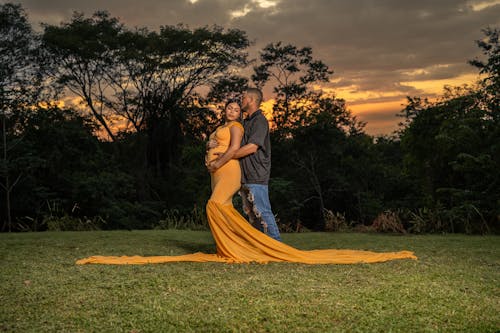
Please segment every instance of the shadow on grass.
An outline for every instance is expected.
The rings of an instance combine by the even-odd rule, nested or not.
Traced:
[[[215,254],[216,252],[216,248],[214,244],[200,243],[198,243],[190,241],[186,241],[175,239],[168,239],[167,241],[169,246],[174,246],[182,249],[189,253],[201,252],[209,254]]]

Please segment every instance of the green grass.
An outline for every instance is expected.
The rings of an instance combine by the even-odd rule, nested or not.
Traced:
[[[277,263],[266,264],[175,263],[139,266],[74,265],[75,260],[92,255],[175,255],[198,251],[215,252],[211,234],[205,231],[139,231],[57,232],[12,234],[0,234],[0,331],[15,332],[497,332],[500,328],[499,304],[500,236],[431,235],[414,236],[338,233],[284,234],[284,242],[302,249],[345,248],[383,251],[412,250],[419,257],[419,261],[401,260],[377,264],[339,265],[312,265]]]

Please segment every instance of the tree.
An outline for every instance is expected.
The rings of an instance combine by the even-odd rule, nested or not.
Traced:
[[[86,228],[144,228],[152,225],[153,220],[158,219],[164,206],[157,203],[138,202],[137,191],[133,174],[114,152],[113,143],[100,141],[94,134],[96,126],[89,116],[82,116],[78,111],[53,107],[29,109],[18,118],[17,135],[23,138],[16,150],[15,168],[22,171],[24,176],[14,191],[16,201],[13,205],[13,219],[17,222],[14,229],[37,230],[55,229],[70,230]]]
[[[2,121],[2,150],[1,173],[5,181],[0,184],[5,193],[6,222],[2,227],[10,231],[12,227],[11,206],[11,192],[23,175],[17,169],[12,177],[14,161],[10,158],[10,151],[17,145],[20,138],[12,135],[15,128],[17,114],[24,109],[37,103],[37,98],[41,91],[38,49],[39,44],[37,38],[28,22],[26,14],[20,5],[8,3],[0,5],[0,109]]]
[[[128,106],[127,120],[136,121],[135,125],[138,131],[145,129],[148,139],[148,161],[155,166],[157,174],[162,174],[162,170],[170,170],[169,165],[174,162],[179,153],[178,147],[182,138],[182,131],[190,127],[190,121],[206,109],[204,102],[197,90],[203,87],[211,87],[217,84],[233,66],[245,66],[247,55],[244,51],[249,44],[244,32],[237,30],[230,30],[226,32],[220,27],[189,29],[183,26],[167,26],[161,28],[159,33],[144,30],[122,35],[124,45],[127,45],[127,52],[121,56],[121,64],[126,73],[120,77],[126,77],[130,80],[120,85],[120,95],[127,96],[121,106]],[[132,86],[132,91],[126,91],[126,85]]]
[[[54,61],[47,74],[55,79],[55,83],[67,89],[73,94],[81,98],[82,102],[87,106],[95,119],[103,128],[111,140],[115,140],[115,134],[112,129],[112,115],[107,97],[110,93],[110,86],[107,80],[107,73],[117,66],[116,59],[119,46],[117,42],[118,36],[123,30],[123,26],[114,18],[110,18],[106,12],[98,12],[91,18],[85,18],[83,14],[75,13],[70,23],[64,23],[61,27],[45,25],[43,37],[44,46],[48,51]]]
[[[439,102],[416,105],[413,103],[406,107],[406,113],[410,105],[416,108],[410,112],[415,115],[401,134],[401,140],[409,173],[416,174],[422,195],[420,205],[439,211],[439,225],[428,225],[429,231],[442,231],[461,232],[486,231],[496,218],[498,211],[498,202],[500,195],[498,191],[498,173],[494,171],[500,167],[500,161],[498,157],[500,136],[497,128],[494,124],[494,119],[488,116],[489,111],[482,107],[476,90],[468,88],[449,88]]]
[[[350,160],[350,149],[363,146],[363,141],[370,140],[362,133],[364,124],[357,121],[346,108],[344,101],[314,89],[314,84],[328,81],[333,72],[322,61],[313,59],[311,47],[298,48],[290,44],[286,45],[279,42],[267,45],[260,53],[260,65],[254,67],[253,82],[260,88],[267,84],[274,84],[275,102],[273,106],[273,120],[276,125],[272,133],[273,147],[273,180],[277,178],[277,184],[296,194],[294,201],[302,212],[307,212],[304,217],[313,228],[320,229],[324,228],[325,214],[329,209],[347,211],[349,204],[339,204],[337,198],[352,190],[348,182],[359,183],[356,179],[350,178],[345,171]],[[289,205],[285,205],[286,211],[294,211]],[[356,191],[361,192],[361,185],[355,185]]]
[[[252,79],[256,86],[261,88],[270,81],[274,84],[275,102],[273,109],[273,120],[279,133],[283,136],[288,135],[290,129],[303,125],[308,121],[304,118],[315,108],[311,108],[311,100],[317,99],[320,94],[316,93],[311,90],[311,85],[314,83],[327,82],[332,72],[328,66],[321,61],[315,60],[312,56],[312,49],[309,47],[298,48],[290,44],[284,45],[280,42],[268,44],[260,53],[260,58],[261,64],[255,67]]]
[[[197,98],[199,88],[212,86],[234,66],[245,66],[247,54],[243,51],[250,44],[244,32],[237,30],[224,31],[221,27],[207,27],[191,30],[183,26],[162,26],[159,32],[150,31],[145,28],[130,31],[115,18],[110,17],[107,12],[98,12],[90,18],[86,18],[81,14],[75,14],[71,22],[58,26],[45,26],[44,43],[57,58],[59,64],[52,74],[71,91],[81,97],[112,140],[116,137],[112,129],[112,120],[117,117],[125,119],[135,132],[144,132],[147,136],[147,162],[159,172],[174,158],[182,129],[190,115],[187,111],[194,111],[190,107]]]
[[[500,84],[500,58],[499,33],[497,29],[484,29],[486,37],[477,43],[487,57],[484,61],[476,60],[469,61],[485,76],[479,87],[445,87],[445,93],[437,102],[431,102],[417,98],[409,98],[408,104],[403,111],[406,121],[405,126],[400,133],[401,142],[405,157],[406,168],[410,174],[414,174],[420,189],[420,206],[432,209],[436,216],[434,226],[429,223],[427,231],[446,231],[485,232],[498,221],[500,201],[498,170],[500,166],[500,116],[499,98]]]
[[[290,194],[295,193],[295,198],[288,197],[283,210],[292,210],[289,203],[294,202],[300,209],[307,225],[319,230],[324,228],[326,210],[347,211],[346,206],[335,199],[350,191],[349,183],[351,179],[348,175],[353,171],[345,164],[350,158],[351,151],[348,146],[356,145],[356,136],[362,136],[363,124],[358,122],[347,109],[343,100],[327,96],[320,96],[319,98],[310,102],[309,107],[311,111],[303,126],[291,128],[287,137],[281,138],[273,142],[273,179],[277,178],[282,183],[291,182],[288,187]],[[278,214],[287,214],[278,208]]]
[[[484,94],[485,100],[491,112],[491,116],[498,119],[500,116],[500,38],[499,40],[500,30],[496,28],[487,28],[483,30],[485,37],[483,40],[478,40],[477,44],[487,58],[486,62],[476,59],[469,61],[470,64],[478,68],[480,73],[486,76],[483,80]]]
[[[130,30],[106,12],[98,12],[88,19],[81,14],[75,14],[70,22],[57,26],[46,26],[43,37],[45,45],[58,62],[51,74],[71,92],[80,96],[95,118],[103,127],[113,142],[126,137],[126,143],[117,145],[132,169],[136,175],[141,200],[161,199],[172,203],[178,200],[174,179],[182,175],[181,158],[186,137],[193,136],[201,139],[206,131],[205,116],[214,118],[203,92],[215,86],[237,67],[244,67],[247,62],[246,48],[250,45],[245,33],[235,29],[225,30],[218,26],[190,29],[182,25],[161,27],[159,31],[150,31],[145,28]],[[119,119],[126,124],[126,128],[116,126]],[[131,143],[135,147],[133,154],[127,153]]]

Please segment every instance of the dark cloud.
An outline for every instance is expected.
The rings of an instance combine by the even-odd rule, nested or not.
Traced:
[[[473,40],[481,37],[480,29],[488,25],[500,23],[500,4],[481,11],[474,11],[466,1],[343,1],[320,0],[316,1],[286,0],[278,4],[276,10],[267,14],[263,9],[256,11],[236,20],[235,24],[256,35],[262,41],[284,40],[294,43],[313,46],[323,58],[329,60],[332,66],[348,70],[358,70],[378,68],[387,70],[424,67],[438,63],[463,62],[465,57],[474,56],[476,49]]]
[[[395,119],[400,121],[403,119],[400,117],[394,111],[396,110],[392,109],[389,108],[376,113],[362,113],[358,114],[358,115],[363,117],[364,121],[371,122],[393,122]]]
[[[140,1],[126,0],[78,0],[20,0],[34,23],[43,22],[54,24],[69,20],[73,11],[81,11],[88,15],[100,9],[105,9],[129,26],[146,26],[154,30],[163,25],[187,24],[192,27],[216,24],[229,28],[238,28],[246,31],[250,39],[255,40],[255,45],[249,54],[256,55],[258,49],[270,42],[281,41],[299,46],[312,46],[315,56],[329,65],[335,72],[330,88],[352,87],[355,91],[395,92],[394,96],[416,95],[426,93],[403,83],[421,80],[452,79],[460,75],[476,73],[476,69],[466,64],[481,53],[474,42],[482,37],[481,28],[500,25],[500,0],[426,0],[412,1],[390,0],[287,0],[273,1],[276,5],[265,8],[259,5],[259,0],[144,0]],[[239,11],[240,17],[232,16]]]
[[[174,25],[181,23],[194,27],[217,24],[223,25],[231,20],[231,12],[243,7],[251,0],[200,0],[194,3],[187,0],[144,0],[140,1],[130,0],[109,0],[105,1],[93,0],[80,1],[72,0],[21,0],[20,2],[28,11],[32,21],[54,24],[69,20],[74,11],[82,12],[89,16],[98,10],[108,10],[112,16],[118,17],[129,26],[146,26],[152,29],[157,29],[162,25]]]
[[[312,45],[317,56],[325,61],[332,67],[348,71],[371,70],[397,70],[427,67],[437,64],[464,63],[478,53],[474,40],[481,38],[481,29],[487,26],[500,24],[500,4],[474,11],[471,0],[410,1],[392,0],[360,0],[356,1],[334,0],[278,0],[275,6],[263,8],[254,0],[200,0],[193,2],[186,0],[144,0],[139,2],[132,0],[88,0],[84,1],[68,0],[21,0],[22,5],[26,7],[33,21],[56,24],[69,19],[73,11],[81,11],[89,15],[99,9],[107,10],[131,26],[146,26],[155,29],[162,25],[184,23],[193,26],[218,24],[223,26],[242,28],[260,46],[273,41],[289,42],[299,46]],[[245,15],[231,20],[231,13],[246,8],[250,11]]]
[[[471,72],[471,66],[465,62],[462,64],[458,63],[454,64],[443,64],[433,66],[426,68],[420,69],[412,73],[401,71],[400,79],[403,81],[409,81],[432,80],[438,80],[451,79],[460,75],[467,74]]]
[[[403,118],[399,116],[402,106],[400,107],[395,107],[379,110],[376,112],[358,113],[356,116],[357,118],[366,124],[365,129],[366,132],[373,135],[378,135],[389,134],[393,132],[399,128],[399,123],[403,122]]]

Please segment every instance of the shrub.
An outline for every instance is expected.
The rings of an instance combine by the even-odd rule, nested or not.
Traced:
[[[377,216],[373,222],[371,226],[372,229],[377,232],[382,232],[403,233],[407,233],[403,226],[399,217],[398,213],[388,210],[387,210]]]
[[[339,231],[348,229],[348,224],[346,220],[345,215],[338,212],[334,213],[330,210],[326,209],[324,209],[325,229],[325,231]]]

